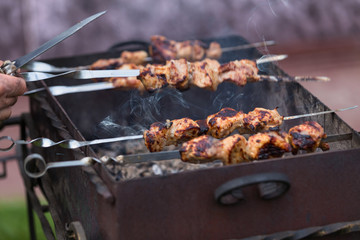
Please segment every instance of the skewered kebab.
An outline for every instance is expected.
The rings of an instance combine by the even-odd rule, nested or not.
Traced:
[[[132,63],[131,61],[138,58],[137,55],[142,55],[135,52],[123,52],[120,58],[114,59],[100,59],[90,66],[90,70],[127,69],[138,69],[142,72],[139,77],[115,77],[107,79],[106,80],[113,83],[114,87],[143,90],[153,91],[166,85],[169,85],[183,90],[189,87],[189,78],[193,74],[198,87],[202,87],[216,89],[217,85],[215,81],[212,87],[209,81],[206,77],[202,82],[201,79],[205,73],[210,72],[212,66],[216,71],[220,65],[216,60],[210,60],[210,66],[205,60],[207,67],[206,72],[198,70],[202,62],[189,63],[183,59],[179,60],[170,61],[165,65],[151,65],[149,64],[145,67],[139,64]],[[160,74],[167,74],[165,80]],[[217,79],[217,75],[212,77]],[[183,80],[179,78],[185,78]],[[149,73],[150,77],[147,76]],[[143,81],[139,80],[143,79]]]
[[[256,108],[252,111],[246,114],[241,111],[237,111],[231,108],[223,108],[218,112],[207,117],[206,120],[193,120],[189,118],[184,118],[163,122],[156,122],[151,125],[149,129],[144,131],[143,136],[146,146],[150,152],[162,151],[165,146],[176,145],[181,143],[203,135],[208,135],[215,138],[223,138],[231,134],[233,131],[238,130],[240,134],[251,134],[259,132],[272,131],[279,131],[279,128],[284,120],[294,119],[294,116],[284,117],[279,114],[276,108],[272,110],[261,108]],[[293,141],[295,145],[297,141]],[[295,133],[291,135],[296,135]],[[294,139],[298,137],[295,136]]]
[[[9,141],[9,145],[4,147],[0,147],[0,151],[7,151],[13,148],[17,144],[32,144],[38,147],[49,148],[47,147],[58,146],[68,149],[74,149],[86,146],[108,143],[119,142],[123,141],[143,139],[143,135],[132,135],[130,136],[125,136],[110,138],[90,140],[91,141],[80,141],[73,139],[66,139],[61,141],[55,142],[50,139],[41,137],[33,139],[28,141],[22,140],[15,140],[8,136],[4,136],[0,137],[0,141]],[[353,109],[359,106],[354,106],[352,107],[326,111],[292,116],[286,117],[282,120],[287,120],[318,115],[338,112]],[[344,134],[334,135],[326,137],[326,141],[329,142],[348,140],[352,139],[352,133],[346,133]],[[174,153],[174,151],[167,151],[165,152],[150,153],[143,155],[150,159],[155,159],[159,158],[170,155]],[[208,130],[206,123],[206,120],[199,120],[195,122],[198,123],[200,127],[199,136],[206,134]],[[139,160],[138,156],[134,158],[130,155],[126,157],[128,161],[132,161]],[[167,124],[170,125],[172,121],[166,120]],[[269,131],[271,130],[269,127]],[[137,154],[134,155],[137,156]]]
[[[92,64],[87,66],[71,67],[57,67],[50,64],[44,62],[34,61],[27,64],[24,68],[30,71],[36,72],[40,72],[57,73],[77,70],[90,69],[92,68],[97,69],[112,69],[123,64],[132,63],[139,65],[144,64],[153,60],[146,51],[138,50],[140,51],[124,51],[119,58],[104,59],[100,59]],[[225,52],[244,49],[265,46],[273,45],[275,41],[264,41],[262,42],[252,43],[229,47],[223,48],[220,49],[220,52]],[[219,51],[213,48],[206,50],[209,52]],[[154,51],[155,46],[151,47],[149,47],[149,52]],[[189,46],[185,46],[185,51],[180,49],[181,52],[186,52],[186,49]],[[209,59],[215,53],[213,53],[207,56]],[[165,60],[160,62],[162,63],[166,62]],[[189,59],[189,58],[185,56],[185,59]],[[185,43],[181,45],[186,45]],[[212,42],[216,44],[218,43]]]
[[[228,137],[221,140],[212,137],[208,135],[204,135],[184,143],[180,150],[181,160],[185,162],[198,163],[203,163],[216,160],[220,160],[227,165],[234,164],[256,160],[267,159],[275,157],[281,157],[284,153],[292,151],[295,155],[300,150],[304,150],[308,152],[314,152],[318,147],[325,151],[330,149],[327,143],[322,142],[322,139],[327,138],[321,125],[313,121],[308,121],[290,129],[288,133],[281,133],[272,131],[264,133],[260,133],[250,136],[247,141],[243,135],[237,134]]]
[[[178,59],[185,59],[188,61],[199,61],[205,58],[216,59],[220,58],[223,52],[269,45],[275,44],[273,41],[267,41],[258,43],[254,43],[231,47],[225,48],[221,48],[220,44],[214,41],[209,44],[209,46],[203,42],[198,40],[191,40],[180,42],[169,40],[165,36],[156,35],[151,37],[151,42],[149,48],[149,54],[145,51],[125,51],[122,53],[120,58],[108,59],[100,59],[92,65],[108,65],[110,66],[114,64],[118,65],[122,63],[126,63],[143,64],[152,61],[156,63],[164,63],[169,60]]]
[[[209,45],[201,41],[197,40],[190,40],[179,42],[172,40],[167,39],[165,36],[157,35],[151,36],[151,43],[149,47],[149,52],[151,57],[154,62],[165,62],[169,60],[178,59],[185,59],[188,61],[199,61],[205,58],[216,59],[220,58],[223,52],[231,51],[254,47],[265,46],[273,44],[275,42],[271,41],[243,45],[225,48],[221,48],[220,44],[218,42],[212,41]]]
[[[287,77],[277,76],[259,75],[259,70],[257,67],[255,62],[247,59],[232,61],[221,65],[218,61],[209,58],[199,62],[188,62],[184,59],[167,61],[166,65],[152,65],[148,64],[145,68],[141,69],[138,79],[142,82],[146,90],[152,91],[166,87],[176,88],[180,90],[184,90],[188,88],[192,85],[201,88],[216,90],[219,84],[225,81],[234,83],[239,86],[244,86],[248,82],[255,82],[264,80],[277,81],[297,81],[302,80],[329,81],[328,77]]]
[[[320,141],[326,137],[322,128],[317,122],[305,122],[305,123],[294,127],[287,133],[270,132],[257,134],[252,136],[247,140],[241,135],[237,134],[233,135],[221,140],[212,137],[208,135],[201,136],[188,142],[184,143],[179,151],[164,152],[164,156],[159,156],[159,153],[127,155],[121,155],[114,158],[105,156],[100,159],[90,157],[86,157],[80,160],[55,162],[46,163],[42,156],[38,154],[29,155],[24,161],[24,169],[26,174],[31,177],[36,178],[43,176],[48,169],[62,167],[87,166],[94,164],[96,162],[105,164],[111,162],[119,164],[136,163],[147,161],[162,160],[176,158],[180,158],[183,162],[196,163],[205,163],[220,160],[226,165],[236,164],[258,160],[262,160],[282,156],[293,149],[291,144],[297,141],[294,145],[297,150],[301,149],[310,152],[315,151],[318,146],[324,151],[329,150],[328,144]],[[37,164],[43,165],[38,169]],[[294,135],[293,132],[300,133]]]
[[[119,62],[113,63],[109,60],[111,66],[117,66],[117,69],[139,69],[141,74],[137,77],[143,85],[136,81],[135,77],[123,78],[110,78],[109,81],[113,82],[115,87],[136,88],[140,90],[154,91],[166,87],[176,88],[180,90],[187,90],[191,85],[201,88],[216,90],[219,84],[225,81],[234,83],[239,86],[244,86],[248,82],[255,82],[263,80],[279,81],[283,80],[287,81],[310,80],[315,80],[328,81],[327,77],[314,77],[308,78],[294,77],[296,78],[275,76],[260,75],[255,61],[245,59],[241,60],[232,61],[221,65],[218,61],[210,59],[206,59],[202,61],[194,62],[189,62],[184,59],[167,61],[166,65],[153,65],[149,64],[144,67],[141,65],[136,65],[129,63],[124,63],[118,66]],[[106,69],[109,65],[104,64],[100,59],[92,68],[93,70]]]
[[[294,127],[287,133],[282,134],[275,132],[259,133],[250,137],[247,141],[242,135],[236,134],[221,140],[212,137],[208,135],[201,136],[188,142],[184,143],[179,151],[172,151],[157,153],[152,153],[128,155],[121,155],[114,158],[105,156],[100,159],[90,157],[86,157],[80,160],[55,162],[46,163],[42,156],[38,154],[29,155],[24,162],[24,169],[26,174],[31,177],[36,178],[43,176],[47,170],[51,168],[81,166],[89,166],[96,162],[106,164],[112,162],[116,164],[141,163],[139,162],[166,160],[180,158],[183,162],[196,163],[203,163],[220,160],[226,165],[236,164],[258,160],[262,160],[282,156],[293,149],[291,143],[296,141],[295,148],[305,150],[309,152],[315,151],[318,146],[324,151],[329,150],[328,144],[322,141],[326,136],[321,126],[315,122],[305,122],[305,123]],[[33,167],[37,164],[41,164],[43,168]],[[290,137],[293,132],[301,133]]]

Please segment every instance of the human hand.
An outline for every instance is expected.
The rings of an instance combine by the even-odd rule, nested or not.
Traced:
[[[0,74],[0,121],[7,119],[11,116],[12,110],[11,108],[17,101],[18,96],[21,96],[26,90],[26,85],[25,80],[19,77],[7,75],[5,74]],[[0,67],[3,63],[4,62],[0,60]]]

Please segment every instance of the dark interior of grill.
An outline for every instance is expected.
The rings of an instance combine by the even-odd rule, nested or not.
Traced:
[[[278,107],[279,114],[287,116],[330,110],[297,82],[258,82],[256,83],[249,83],[243,88],[230,83],[221,83],[215,92],[194,87],[182,92],[172,89],[163,89],[154,93],[140,92],[136,90],[109,90],[60,96],[56,98],[80,133],[87,140],[140,134],[154,122],[187,117],[194,119],[203,119],[225,107],[229,107],[246,112],[252,111],[256,106],[271,109]],[[344,122],[335,113],[285,121],[280,130],[287,131],[292,126],[299,124],[307,120],[315,120],[323,126],[327,135],[332,135],[346,133],[353,133],[353,139],[349,140],[330,143],[330,151],[355,148],[359,147],[359,136]],[[118,57],[120,52],[125,49],[142,49],[147,48],[141,44],[134,47],[126,44],[117,48],[113,48],[107,52],[85,56],[48,60],[48,62],[57,66],[76,66],[90,64],[100,58]],[[130,150],[125,150],[129,143],[125,142],[92,146],[95,151],[99,153],[99,158],[104,152],[113,156],[121,154],[137,153],[147,151],[146,148],[141,148],[142,140],[138,140],[136,144],[129,146]],[[221,63],[242,58],[255,59],[261,58],[262,54],[255,49],[249,49],[222,54]],[[228,37],[204,40],[208,42],[215,40],[223,46],[233,46],[246,43],[244,39],[238,36],[230,36]],[[286,75],[275,63],[259,65],[262,74],[277,75]],[[87,83],[92,81],[77,80],[62,78],[46,82],[50,85],[67,85]]]

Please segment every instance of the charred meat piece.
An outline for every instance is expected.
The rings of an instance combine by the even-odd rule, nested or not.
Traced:
[[[218,145],[217,144],[221,141],[217,139],[207,135],[204,135],[184,143],[181,148],[180,150],[181,160],[185,162],[196,163],[204,163],[213,161],[219,159],[218,151],[219,151]]]
[[[154,91],[162,88],[168,86],[168,80],[170,76],[170,70],[168,66],[154,65],[148,64],[142,70],[137,78],[141,81],[147,91]]]
[[[227,165],[236,164],[249,161],[246,157],[246,149],[247,143],[246,139],[242,135],[236,134],[221,140],[217,145],[218,149],[219,149],[218,154],[219,159],[221,159],[224,164]]]
[[[262,159],[267,159],[276,157],[280,157],[286,152],[291,152],[291,145],[287,141],[280,133],[272,131],[273,132],[260,133],[250,136],[247,142],[247,147],[246,151],[247,159],[251,160]]]
[[[169,40],[166,37],[158,35],[156,35],[151,37],[151,44],[149,48],[149,51],[152,58],[154,62],[164,62],[168,60],[175,59],[176,59],[176,50],[175,41]]]
[[[288,135],[288,140],[291,144],[294,155],[300,150],[304,150],[308,152],[313,152],[319,147],[324,151],[329,149],[328,144],[320,142],[322,139],[327,137],[321,125],[314,121],[308,121],[300,125],[294,127],[289,130]]]
[[[196,163],[203,163],[212,161],[217,160],[221,160],[225,164],[229,165],[230,164],[240,163],[246,161],[244,151],[246,148],[246,139],[242,136],[237,134],[221,140],[212,137],[208,135],[204,135],[189,141],[183,144],[180,150],[181,159],[185,162]]]
[[[239,112],[231,108],[223,108],[218,112],[214,114],[208,116],[206,121],[209,129],[208,134],[216,138],[222,138],[231,134],[235,129],[240,128],[242,127],[243,123],[243,118],[246,116],[240,110]]]
[[[190,70],[192,78],[191,84],[196,86],[200,88],[204,88],[212,90],[216,90],[218,85],[220,84],[219,79],[219,74],[218,70],[220,65],[216,60],[206,59],[205,60],[198,62],[191,63]]]
[[[187,141],[196,137],[199,136],[200,130],[200,126],[193,120],[189,118],[180,118],[182,119],[177,119],[163,123],[158,122],[151,125],[149,130],[144,131],[144,138],[146,147],[152,152],[160,151],[166,146],[173,145],[177,145],[185,141]]]
[[[168,128],[170,127],[169,124],[160,122],[156,122],[151,125],[149,130],[144,131],[143,135],[146,147],[147,147],[150,152],[152,152],[161,151],[167,144],[167,136]]]
[[[283,120],[283,116],[282,116],[278,113],[277,108],[270,110],[262,108],[255,108],[255,109],[247,114],[243,119],[243,128],[240,128],[239,131],[242,135],[244,133],[259,132],[269,130],[278,130],[279,126],[282,124]]]
[[[239,86],[243,86],[246,85],[247,81],[252,81],[250,82],[259,81],[260,77],[258,75],[258,69],[255,62],[250,60],[242,59],[244,60],[240,60],[232,61],[228,63],[222,64],[219,69],[220,80],[221,82],[225,81],[229,81]]]
[[[193,120],[189,118],[182,118],[180,119],[173,120],[172,119],[170,128],[168,128],[167,137],[167,145],[177,145],[182,142],[187,141],[196,137],[199,136],[200,128],[200,126]]]
[[[179,89],[180,90],[186,90],[189,86],[190,80],[190,76],[188,66],[188,62],[184,59],[179,60],[173,60],[167,61],[167,65],[153,65],[149,64],[141,70],[140,74],[137,78],[142,82],[146,90],[151,91],[162,88],[167,86]]]

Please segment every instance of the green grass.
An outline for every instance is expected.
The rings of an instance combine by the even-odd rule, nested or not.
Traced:
[[[20,200],[16,199],[12,200],[0,201],[0,239],[7,240],[21,240],[30,239],[29,225],[25,200]],[[42,230],[41,225],[36,213],[34,213],[35,219],[36,232],[36,236],[38,240],[44,240],[46,239]],[[46,213],[47,219],[51,218],[49,214],[50,213]]]

